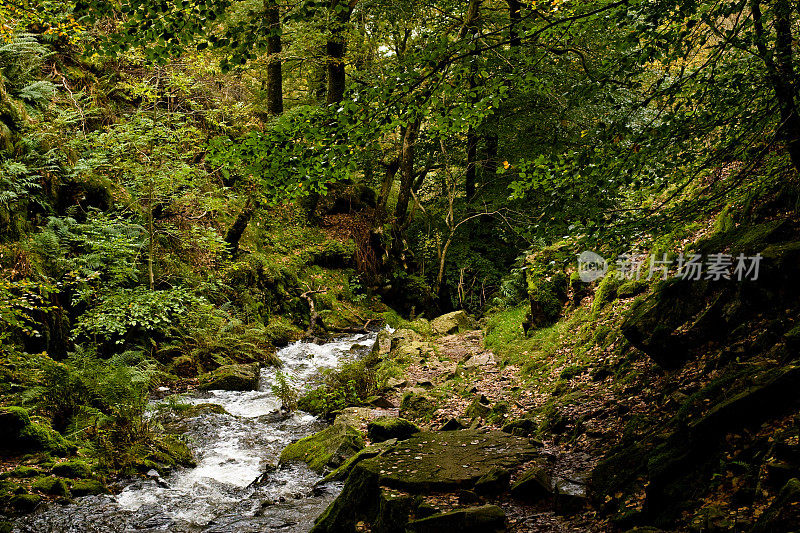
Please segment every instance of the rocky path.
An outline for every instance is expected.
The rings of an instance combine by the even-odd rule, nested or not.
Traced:
[[[533,438],[529,415],[538,404],[515,366],[500,367],[493,354],[484,348],[482,331],[472,330],[425,340],[410,330],[398,330],[377,343],[382,356],[407,363],[402,377],[393,378],[383,400],[388,400],[384,409],[354,408],[340,416],[339,421],[367,430],[375,417],[409,417],[423,430],[412,437],[379,443],[375,441],[335,475],[347,481],[340,497],[321,518],[314,531],[318,533],[362,526],[373,531],[394,531],[390,523],[406,524],[408,531],[431,531],[594,532],[605,531],[586,510],[585,478],[595,462],[589,454]]]

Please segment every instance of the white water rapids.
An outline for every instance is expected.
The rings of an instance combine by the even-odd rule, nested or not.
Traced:
[[[42,533],[93,532],[142,532],[146,531],[240,533],[272,531],[305,532],[340,490],[338,483],[315,487],[321,476],[302,465],[287,465],[276,469],[278,458],[283,448],[290,443],[323,428],[325,424],[308,413],[298,412],[287,415],[281,412],[281,402],[272,391],[278,370],[297,388],[302,389],[323,369],[335,368],[343,361],[359,357],[369,350],[375,341],[376,333],[346,336],[321,345],[299,341],[280,350],[277,355],[283,363],[282,369],[262,368],[259,390],[246,392],[214,391],[185,395],[178,398],[181,403],[221,405],[226,413],[206,412],[180,421],[197,460],[196,468],[179,468],[163,479],[152,471],[149,477],[132,481],[116,496],[96,496],[81,498],[74,504],[63,506],[51,505],[17,521],[14,531]]]

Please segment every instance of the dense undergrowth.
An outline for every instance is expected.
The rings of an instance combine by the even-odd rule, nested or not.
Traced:
[[[367,295],[353,266],[354,245],[347,235],[337,237],[310,223],[303,208],[288,203],[255,216],[234,257],[223,237],[245,202],[241,183],[203,161],[208,141],[227,126],[208,122],[217,112],[247,117],[234,103],[207,84],[202,65],[187,73],[172,71],[166,82],[181,109],[162,108],[142,70],[132,68],[119,74],[108,64],[87,65],[67,53],[53,56],[34,37],[18,57],[32,65],[20,73],[3,72],[8,87],[37,80],[42,62],[51,61],[65,72],[64,83],[79,92],[80,105],[59,92],[53,103],[24,100],[32,115],[23,132],[13,137],[14,147],[0,158],[4,191],[0,203],[0,343],[0,415],[4,432],[2,447],[10,460],[0,482],[0,512],[28,512],[44,498],[63,498],[107,491],[107,484],[122,475],[194,463],[182,436],[173,434],[148,412],[151,393],[161,386],[176,391],[212,375],[215,369],[235,364],[279,365],[274,351],[313,330],[317,334],[362,326],[380,310]],[[300,295],[311,290],[320,322],[309,325],[309,305]],[[78,130],[76,136],[57,132],[60,119]],[[198,118],[186,109],[204,107],[207,113]],[[212,96],[202,104],[193,99],[199,95]]]

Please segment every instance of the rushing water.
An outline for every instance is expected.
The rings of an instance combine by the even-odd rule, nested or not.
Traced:
[[[243,533],[272,531],[307,532],[315,519],[338,493],[342,486],[335,483],[317,486],[320,476],[299,463],[276,468],[279,454],[287,444],[321,429],[325,424],[307,413],[297,412],[288,415],[281,411],[281,402],[272,392],[277,370],[265,367],[262,372],[258,391],[243,392],[213,391],[182,396],[180,402],[197,404],[212,403],[222,406],[227,413],[206,412],[180,421],[197,459],[197,467],[177,469],[164,479],[152,470],[146,478],[131,481],[117,496],[88,496],[68,505],[51,505],[17,521],[14,531],[39,533],[130,532],[196,532]],[[359,356],[370,349],[376,338],[375,333],[348,336],[320,345],[299,341],[281,350],[277,354],[283,362],[282,372],[297,387],[303,388],[321,369],[336,367],[341,361]]]

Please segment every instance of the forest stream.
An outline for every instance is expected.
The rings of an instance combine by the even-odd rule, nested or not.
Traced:
[[[227,391],[194,392],[177,398],[182,403],[199,404],[216,404],[224,408],[225,413],[200,410],[198,415],[181,420],[197,461],[196,468],[180,468],[163,478],[152,470],[146,479],[130,480],[118,495],[87,496],[70,505],[53,504],[15,522],[15,532],[142,532],[146,531],[243,533],[269,531],[304,532],[309,530],[314,520],[341,490],[341,484],[336,483],[314,486],[322,477],[301,463],[277,467],[278,456],[286,445],[323,428],[325,423],[316,417],[300,411],[289,414],[281,409],[281,402],[271,390],[279,370],[297,387],[305,386],[323,369],[335,368],[342,361],[362,355],[372,347],[376,333],[346,336],[320,345],[299,341],[279,350],[278,355],[283,364],[280,370],[270,367],[262,369],[258,391],[245,392]]]

